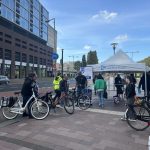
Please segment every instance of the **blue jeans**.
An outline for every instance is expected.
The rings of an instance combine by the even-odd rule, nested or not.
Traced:
[[[99,99],[99,105],[104,106],[104,96],[103,98],[104,91],[97,91]]]

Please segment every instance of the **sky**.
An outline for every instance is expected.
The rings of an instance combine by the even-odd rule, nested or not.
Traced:
[[[73,61],[82,60],[82,54],[88,55],[86,54],[91,50],[96,50],[98,58],[100,63],[104,61],[114,54],[111,44],[112,42],[118,43],[116,50],[117,51],[121,49],[125,52],[135,61],[139,61],[149,56],[150,56],[150,4],[150,0],[39,0],[42,4],[49,12],[49,18],[55,18],[57,34],[57,51],[59,55],[59,59],[61,59],[61,49],[64,49],[64,61]],[[50,24],[53,26],[53,22],[51,20]]]

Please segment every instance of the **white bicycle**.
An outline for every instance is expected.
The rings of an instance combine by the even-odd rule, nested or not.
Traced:
[[[11,101],[7,98],[8,99],[3,99],[2,102],[2,113],[4,117],[8,119],[12,119],[16,118],[19,114],[23,114],[25,111],[28,105],[30,105],[29,108],[30,114],[31,112],[32,117],[38,120],[41,120],[47,117],[49,113],[49,108],[48,104],[40,99],[38,99],[35,95],[34,91],[32,89],[33,93],[32,95],[29,99],[24,107],[22,107],[22,104],[21,99],[19,95],[19,94],[22,92],[14,92],[15,95],[18,95],[16,98],[17,99],[11,99]],[[31,103],[31,104],[28,103],[32,102]]]

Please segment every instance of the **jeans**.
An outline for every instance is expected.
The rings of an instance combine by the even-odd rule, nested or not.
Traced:
[[[104,106],[104,96],[103,98],[104,91],[97,91],[99,99],[99,106],[102,105],[100,106]]]

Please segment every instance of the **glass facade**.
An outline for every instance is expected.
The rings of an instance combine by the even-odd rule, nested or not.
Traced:
[[[37,36],[45,40],[45,41],[49,40],[47,39],[48,31],[48,22],[46,22],[49,18],[49,14],[47,10],[40,4],[39,0],[0,0],[0,16],[1,16],[17,24],[23,28],[31,32]]]

